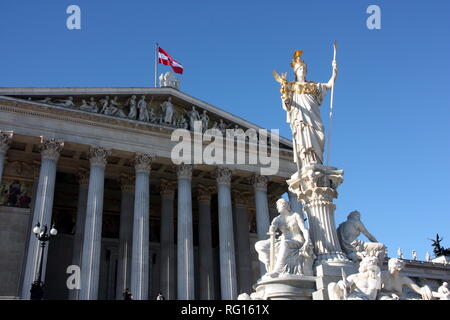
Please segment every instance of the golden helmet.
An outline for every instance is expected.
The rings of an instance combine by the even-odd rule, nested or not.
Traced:
[[[303,50],[296,50],[292,58],[291,67],[293,67],[293,69],[295,65],[306,65],[304,61],[300,59],[303,52]]]

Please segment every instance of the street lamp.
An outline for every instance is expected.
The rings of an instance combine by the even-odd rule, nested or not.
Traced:
[[[41,281],[43,264],[43,259],[45,247],[45,243],[51,238],[57,235],[57,231],[54,225],[52,227],[49,233],[47,233],[48,228],[46,224],[42,229],[40,225],[39,221],[32,230],[36,237],[40,243],[40,253],[38,263],[38,267],[36,271],[35,278],[34,282],[32,283],[30,293],[31,293],[30,298],[32,300],[42,300],[44,295],[43,286],[43,282]]]

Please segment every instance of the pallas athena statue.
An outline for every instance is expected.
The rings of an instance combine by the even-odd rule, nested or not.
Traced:
[[[326,83],[319,83],[306,80],[307,66],[305,62],[301,59],[302,49],[294,52],[291,64],[294,73],[295,81],[287,81],[285,72],[281,76],[274,71],[274,78],[281,84],[282,104],[283,109],[287,112],[287,121],[290,125],[293,135],[294,159],[299,169],[312,164],[322,164],[324,151],[325,139],[324,129],[320,112],[320,107],[328,90],[333,87],[337,74],[337,65],[334,58],[332,65],[333,70],[330,80]]]

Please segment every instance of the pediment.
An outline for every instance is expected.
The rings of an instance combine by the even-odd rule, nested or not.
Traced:
[[[29,103],[35,105],[43,105],[47,107],[62,108],[79,112],[102,115],[116,118],[116,120],[131,120],[141,123],[146,122],[169,129],[183,128],[190,129],[190,116],[196,117],[210,128],[217,128],[222,131],[226,129],[235,129],[239,128],[245,131],[251,128],[257,131],[263,128],[214,106],[186,94],[176,89],[167,87],[157,88],[98,88],[88,87],[86,88],[0,88],[0,95],[15,99],[19,99],[24,103]],[[289,139],[279,137],[280,149],[292,150],[292,144]],[[170,98],[172,113],[166,111]],[[145,108],[148,112],[140,112]]]

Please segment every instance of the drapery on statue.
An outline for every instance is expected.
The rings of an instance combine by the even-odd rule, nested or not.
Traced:
[[[255,247],[260,261],[265,264],[268,276],[273,278],[289,274],[294,275],[313,275],[312,267],[314,258],[313,247],[310,239],[309,232],[304,225],[304,221],[298,213],[291,210],[289,202],[282,198],[276,202],[279,215],[274,218],[270,226],[268,234],[271,235],[269,239],[256,242]],[[277,240],[275,234],[277,230],[281,231],[281,235]]]
[[[301,61],[302,49],[294,52],[291,65],[295,76],[295,81],[287,81],[285,72],[280,76],[277,72],[273,71],[275,79],[281,84],[282,104],[283,109],[287,112],[287,121],[290,125],[293,135],[294,159],[300,169],[310,164],[323,164],[323,158],[325,139],[324,129],[319,108],[322,103],[327,91],[333,87],[337,74],[337,63],[333,59],[332,66],[333,69],[331,79],[326,83],[318,83],[310,81],[306,81],[307,65],[302,59]]]
[[[386,255],[386,248],[383,244],[378,242],[376,238],[371,234],[368,231],[360,219],[360,213],[357,211],[352,211],[348,216],[346,221],[340,224],[337,229],[337,233],[341,248],[348,258],[355,262],[359,262],[364,256],[375,256],[379,259],[379,263],[382,264]],[[372,242],[364,242],[356,238],[362,233]]]

